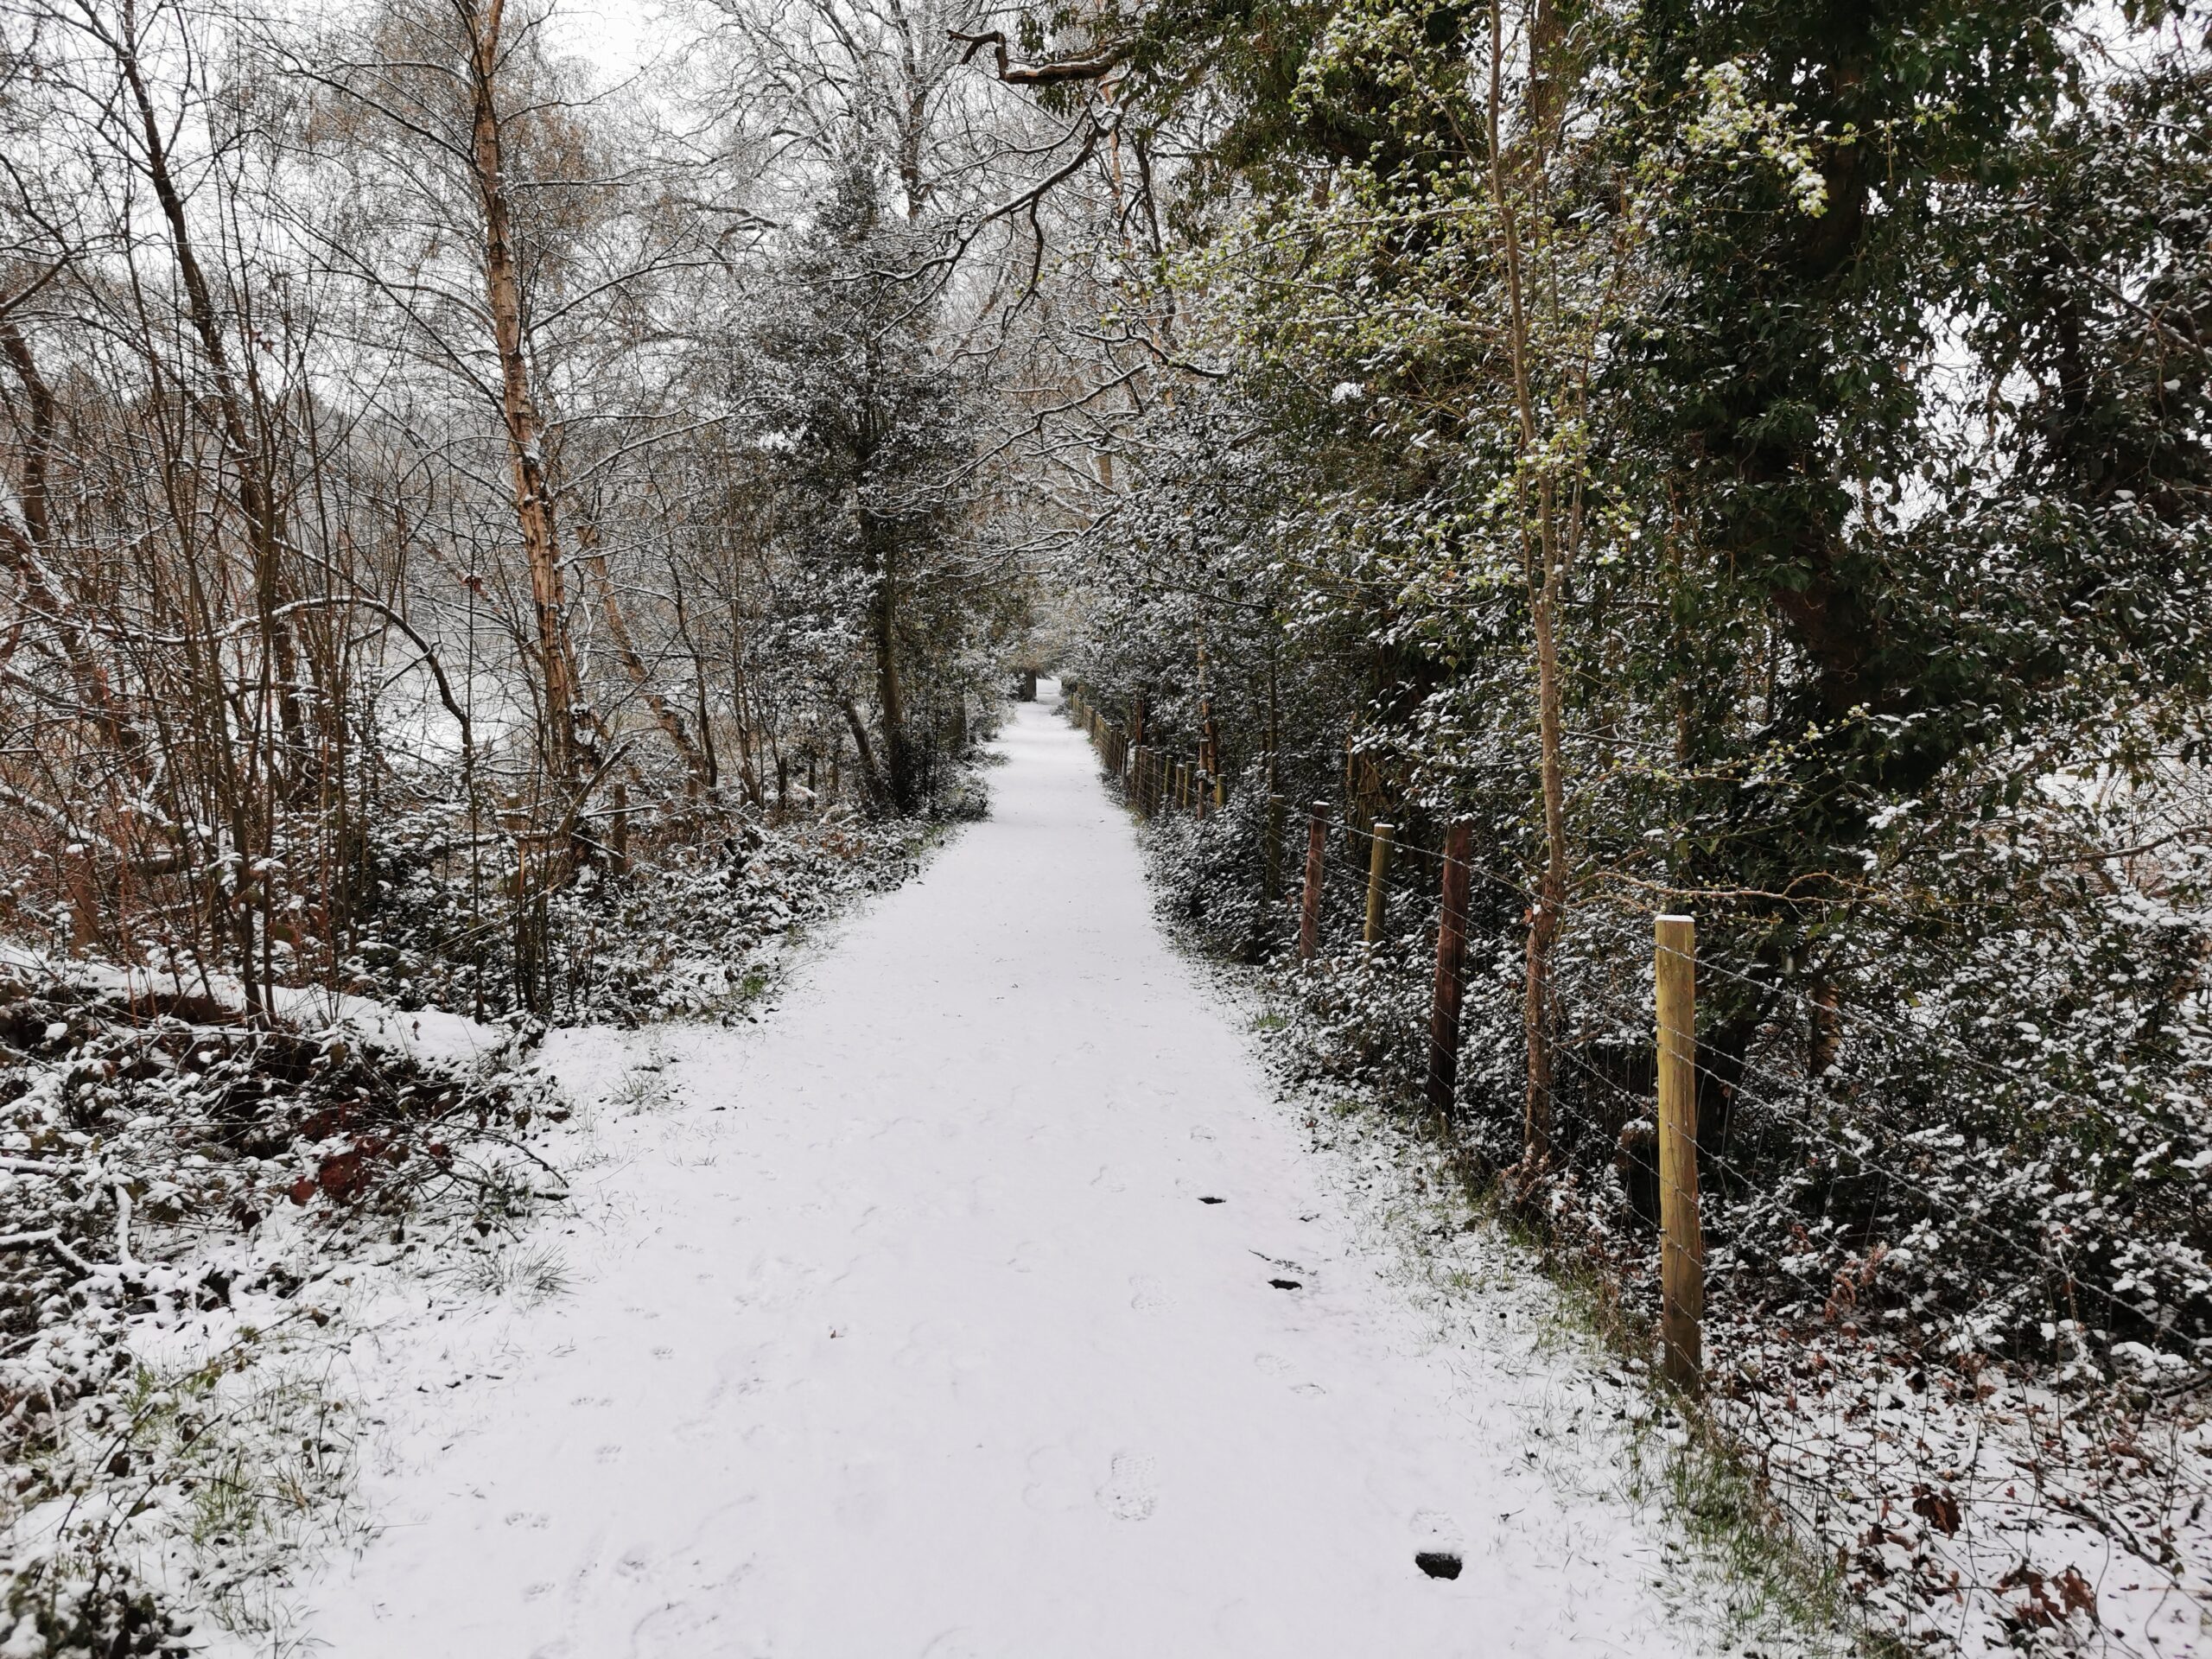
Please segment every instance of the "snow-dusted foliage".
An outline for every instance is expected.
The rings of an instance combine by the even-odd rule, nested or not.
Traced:
[[[311,1285],[366,1240],[403,1242],[411,1224],[433,1232],[508,1230],[562,1183],[531,1145],[568,1110],[518,1069],[537,1028],[503,1031],[444,1019],[421,1058],[353,1021],[270,1026],[247,1020],[237,1001],[184,995],[145,980],[25,961],[0,979],[0,1201],[9,1219],[0,1272],[0,1452],[11,1474],[0,1506],[8,1545],[3,1620],[9,1653],[143,1654],[182,1650],[178,1582],[157,1599],[147,1586],[149,1562],[171,1555],[200,1586],[189,1600],[250,1627],[266,1579],[301,1538],[320,1535],[340,1493],[356,1433],[340,1402],[290,1361],[296,1332],[326,1321]]]
[[[2212,1581],[2212,1432],[2204,1427],[2203,1115],[2173,1074],[2107,1061],[2103,1094],[2063,1096],[2031,1046],[1980,1059],[1961,1038],[2031,1046],[2073,986],[2108,982],[2125,930],[2076,959],[2045,949],[2040,974],[1992,972],[2002,953],[1950,966],[1951,996],[1894,1000],[1895,1025],[1847,1020],[1818,1076],[1808,1070],[1808,1025],[1777,1016],[1761,1027],[1703,1152],[1708,1416],[1753,1458],[1777,1514],[1861,1598],[1873,1625],[1934,1650],[2168,1651],[2193,1640]],[[1296,961],[1296,874],[1283,901],[1262,901],[1264,819],[1234,807],[1205,819],[1167,817],[1147,831],[1163,914],[1213,948],[1260,965],[1276,1017],[1270,1045],[1291,1076],[1421,1116],[1434,969],[1435,885],[1415,854],[1391,874],[1386,936],[1362,944],[1367,873],[1336,828],[1325,858],[1321,957]],[[1608,1287],[1631,1329],[1656,1322],[1658,1299],[1648,920],[1635,912],[1604,929],[1586,911],[1565,951],[1557,1100],[1561,1165],[1528,1203],[1557,1258]],[[1479,880],[1452,1140],[1476,1169],[1502,1170],[1519,1156],[1523,1089],[1518,912],[1484,896]],[[2111,1025],[2113,1007],[2092,994],[2084,1024]],[[2122,1090],[2162,1077],[2138,1109]],[[2094,1048],[2079,1040],[2056,1046],[2070,1065]]]
[[[1536,5],[1478,14],[1387,1],[1313,13],[1278,99],[1253,63],[1216,156],[1247,188],[1205,200],[1163,298],[1211,380],[1131,423],[1118,460],[1129,485],[1071,564],[1090,627],[1071,671],[1117,738],[1224,784],[1226,809],[1154,830],[1165,905],[1225,951],[1281,969],[1303,1065],[1419,1109],[1428,1070],[1439,859],[1449,824],[1471,830],[1468,987],[1449,1129],[1464,1156],[1565,1254],[1594,1266],[1635,1318],[1656,1308],[1652,918],[1697,918],[1699,1165],[1706,1205],[1710,1414],[1758,1460],[1803,1541],[1863,1592],[1879,1624],[1926,1647],[2171,1649],[2212,1605],[2211,1478],[2195,1440],[2212,1374],[2212,788],[2206,773],[2212,550],[2205,366],[2208,57],[2195,14],[1912,8],[1912,21],[1820,5],[1765,16],[1600,8],[1568,28]],[[1322,959],[1287,972],[1311,803],[1326,817]],[[1384,937],[1361,944],[1371,836],[1393,827]],[[1167,58],[1238,45],[1184,17]]]
[[[377,844],[380,922],[330,988],[279,988],[274,1018],[247,1007],[240,986],[16,952],[0,993],[0,1453],[12,1476],[1,1503],[8,1652],[75,1656],[183,1652],[194,1618],[268,1638],[281,1635],[283,1582],[347,1529],[359,1425],[316,1334],[359,1263],[433,1273],[519,1272],[499,1249],[565,1193],[569,1158],[556,1135],[572,1109],[531,1060],[551,1020],[633,1025],[664,1018],[737,1019],[775,982],[783,948],[809,924],[912,873],[930,836],[921,823],[846,820],[743,825],[702,849],[636,832],[655,861],[582,875],[497,929],[470,933],[467,867],[423,855],[439,838],[421,819],[395,820]]]
[[[533,893],[518,907],[508,892],[489,891],[467,861],[437,855],[443,837],[421,819],[397,819],[372,837],[372,869],[380,893],[377,920],[340,963],[337,987],[406,1007],[435,1007],[496,1018],[518,1010],[553,1022],[634,1024],[663,1017],[734,1017],[766,987],[776,953],[790,933],[826,916],[856,895],[893,885],[910,873],[935,832],[923,819],[870,820],[843,812],[830,819],[791,816],[782,822],[633,826],[630,868],[615,872],[587,866],[564,884]],[[964,768],[938,798],[945,813],[969,816],[981,810],[980,774]]]

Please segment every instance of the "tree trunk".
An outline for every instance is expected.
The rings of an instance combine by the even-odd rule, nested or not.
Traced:
[[[842,709],[855,741],[857,754],[862,771],[864,783],[871,800],[880,806],[885,799],[885,787],[868,740],[865,721],[850,697],[842,700]],[[835,763],[833,755],[833,788],[835,778]]]
[[[884,737],[887,788],[890,810],[900,816],[912,816],[918,808],[912,747],[907,727],[897,657],[897,598],[895,560],[887,545],[880,545],[876,562],[877,582],[871,606],[871,630],[874,653],[878,697]],[[872,543],[880,539],[870,534]]]
[[[504,174],[502,119],[496,97],[505,0],[490,0],[486,7],[462,0],[456,9],[468,35],[473,111],[473,160],[483,219],[486,293],[502,379],[502,410],[509,452],[514,504],[530,575],[546,715],[543,749],[548,774],[570,798],[580,788],[588,744],[579,730],[580,680],[567,625],[566,600],[556,521],[543,446],[544,424],[532,386],[523,326],[524,299]]]
[[[1540,121],[1531,124],[1531,143],[1517,143],[1510,163],[1517,177],[1509,188],[1503,120],[1504,22],[1500,0],[1491,0],[1487,124],[1490,187],[1502,234],[1516,432],[1516,489],[1526,492],[1528,468],[1537,467],[1532,550],[1540,565],[1529,582],[1536,658],[1540,775],[1544,823],[1544,867],[1529,910],[1523,1009],[1527,1057],[1522,1184],[1524,1192],[1540,1178],[1551,1160],[1554,1128],[1551,1033],[1551,965],[1566,894],[1566,853],[1560,732],[1561,717],[1557,633],[1563,560],[1552,462],[1546,454],[1534,383],[1531,302],[1520,222],[1520,190],[1541,190],[1545,131]],[[1546,117],[1558,90],[1548,82],[1556,25],[1540,2],[1537,26],[1532,32],[1534,114]],[[1540,216],[1536,220],[1540,255],[1544,248]],[[1524,548],[1530,536],[1523,505]]]
[[[210,284],[198,259],[181,197],[168,164],[168,139],[144,79],[137,54],[137,21],[135,3],[124,0],[121,35],[108,40],[128,89],[145,148],[145,170],[170,237],[172,252],[185,293],[188,317],[205,358],[214,390],[212,402],[217,434],[237,476],[238,503],[246,523],[254,580],[254,597],[265,671],[273,667],[283,754],[295,791],[305,785],[314,764],[299,683],[296,649],[289,626],[276,612],[287,596],[278,559],[288,536],[284,515],[252,436]],[[245,366],[250,389],[255,382],[251,354]]]
[[[1561,747],[1561,715],[1557,636],[1560,574],[1550,481],[1540,486],[1538,541],[1544,569],[1531,597],[1537,660],[1540,771],[1545,835],[1545,861],[1530,919],[1523,1014],[1524,1034],[1528,1047],[1528,1074],[1524,1117],[1524,1160],[1531,1173],[1550,1159],[1554,1135],[1551,962],[1563,914],[1567,868]]]
[[[102,739],[130,758],[134,773],[143,777],[146,739],[118,702],[104,663],[79,619],[81,613],[49,566],[52,537],[48,469],[54,450],[59,404],[14,321],[0,319],[0,353],[7,357],[24,390],[28,417],[21,444],[21,527],[0,515],[0,553],[22,588],[27,608],[36,611],[60,643],[79,699],[92,714]]]
[[[588,524],[579,531],[579,541],[586,550],[585,560],[600,592],[602,613],[619,661],[678,754],[685,768],[686,798],[696,802],[710,783],[708,764],[685,727],[682,715],[657,688],[651,671],[638,652],[629,631],[603,553],[597,549],[595,530]]]

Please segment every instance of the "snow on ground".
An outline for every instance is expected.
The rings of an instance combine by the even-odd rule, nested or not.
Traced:
[[[283,1023],[299,1031],[350,1031],[373,1046],[432,1065],[474,1065],[512,1043],[514,1030],[433,1007],[407,1011],[371,998],[315,988],[276,987],[269,989],[270,1010]],[[234,976],[203,971],[156,972],[149,968],[63,957],[18,939],[0,939],[0,967],[26,971],[37,981],[71,984],[130,999],[200,994],[219,1007],[242,1011],[247,1005],[245,988]]]
[[[347,1388],[371,1421],[362,1479],[378,1535],[313,1586],[300,1634],[346,1659],[466,1655],[1084,1659],[1084,1656],[1461,1656],[1715,1653],[1709,1610],[1662,1592],[1670,1539],[1602,1489],[1620,1438],[1592,1413],[1553,1417],[1562,1397],[1589,1399],[1572,1357],[1533,1343],[1525,1289],[1440,1319],[1345,1181],[1346,1153],[1317,1153],[1305,1109],[1276,1101],[1225,1007],[1155,931],[1130,831],[1096,784],[1087,747],[1037,705],[1010,725],[992,819],[965,832],[922,878],[841,927],[759,1028],[555,1033],[540,1061],[578,1102],[598,1100],[566,1217],[543,1229],[502,1296],[461,1304],[391,1297],[353,1343]],[[1456,1580],[1424,1573],[1417,1551],[1460,1554]]]

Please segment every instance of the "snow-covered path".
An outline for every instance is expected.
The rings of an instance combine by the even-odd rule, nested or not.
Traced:
[[[758,1030],[662,1033],[674,1099],[607,1115],[596,1133],[608,1160],[578,1176],[579,1224],[560,1238],[574,1283],[537,1306],[417,1330],[387,1364],[385,1462],[367,1479],[385,1531],[315,1591],[305,1634],[344,1656],[780,1656],[786,1659],[1292,1659],[1689,1652],[1648,1586],[1655,1547],[1622,1510],[1552,1491],[1526,1451],[1528,1429],[1479,1353],[1441,1345],[1348,1224],[1294,1110],[1273,1099],[1230,1014],[1156,933],[1129,829],[1097,785],[1088,747],[1038,706],[1011,724],[989,821],[964,831],[922,877],[847,924]],[[1424,1575],[1416,1550],[1461,1550],[1456,1581]]]

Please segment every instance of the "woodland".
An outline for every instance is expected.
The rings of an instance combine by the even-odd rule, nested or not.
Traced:
[[[1469,999],[1451,1102],[1427,1125],[1470,1181],[1631,1332],[1656,1306],[1650,930],[1658,913],[1695,915],[1712,1435],[1751,1471],[1774,1520],[1900,1638],[1941,1651],[1975,1596],[1993,1643],[2069,1651],[2101,1629],[2097,1598],[2051,1532],[2073,1527],[2209,1597],[2202,1414],[2212,1400],[2212,10],[2193,0],[1123,0],[1003,12],[966,0],[721,0],[586,15],[524,0],[256,6],[243,0],[0,0],[0,930],[10,943],[10,1156],[86,1152],[188,1071],[201,1152],[265,1158],[333,1205],[454,1176],[453,1113],[491,1133],[529,1107],[420,1077],[379,1084],[288,1034],[303,997],[351,997],[512,1026],[741,1014],[765,982],[754,947],[909,868],[938,827],[987,811],[986,740],[1026,678],[1058,672],[1110,728],[1122,785],[1132,747],[1188,767],[1186,789],[1143,830],[1165,917],[1274,998],[1287,1075],[1419,1119],[1445,836],[1471,826]],[[5,1221],[11,1357],[83,1312],[118,1179],[103,1164],[48,1212]],[[165,1639],[125,1587],[41,1614],[55,1653],[86,1630]],[[0,1381],[10,1444],[35,1443],[81,1357]],[[1324,949],[1300,961],[1294,887],[1310,814],[1327,844]],[[255,1216],[251,1182],[160,1197],[174,1215]],[[1388,868],[1388,918],[1362,937],[1369,869]]]

